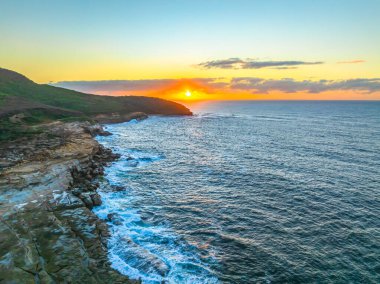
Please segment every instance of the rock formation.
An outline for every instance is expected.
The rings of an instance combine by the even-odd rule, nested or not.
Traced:
[[[103,166],[118,157],[109,150],[103,147],[93,139],[93,135],[104,133],[100,126],[93,126],[88,123],[58,123],[46,124],[46,131],[30,139],[2,145],[0,151],[0,163],[2,167],[0,175],[0,283],[135,283],[111,268],[107,256],[107,243],[108,231],[107,224],[100,220],[90,209],[102,203],[100,197],[96,192],[97,185],[96,178],[103,174]]]

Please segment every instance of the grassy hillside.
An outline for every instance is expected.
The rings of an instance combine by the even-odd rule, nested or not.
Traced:
[[[46,85],[37,84],[22,75],[12,71],[0,68],[0,114],[6,110],[6,105],[7,97],[11,96],[16,97],[24,101],[26,100],[35,103],[43,104],[43,105],[62,108],[74,111],[78,111],[88,115],[103,113],[117,112],[124,113],[140,111],[150,114],[171,114],[176,115],[191,114],[187,108],[180,104],[156,98],[130,96],[122,97],[99,96],[82,93],[62,88]]]
[[[82,93],[66,89],[43,84],[37,84],[19,73],[6,69],[0,68],[0,140],[12,139],[14,133],[25,133],[32,128],[26,126],[48,121],[59,120],[76,120],[91,119],[100,114],[106,114],[117,113],[122,115],[134,112],[143,112],[147,114],[182,115],[189,115],[192,113],[184,106],[177,103],[157,98],[130,96],[122,97],[100,96]],[[8,121],[10,116],[20,113],[26,116],[24,117],[21,124]]]

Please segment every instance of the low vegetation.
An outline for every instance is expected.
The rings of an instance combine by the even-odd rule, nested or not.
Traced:
[[[148,97],[134,96],[117,97],[92,95],[44,84],[37,84],[20,74],[9,70],[0,68],[0,140],[10,140],[15,139],[20,136],[32,135],[37,131],[38,127],[31,127],[39,124],[59,120],[64,121],[87,120],[92,120],[98,115],[112,115],[116,114],[123,115],[134,112],[143,112],[147,114],[180,115],[190,115],[191,113],[187,108],[180,104],[162,99]],[[11,117],[22,113],[22,119],[15,119],[12,121]]]

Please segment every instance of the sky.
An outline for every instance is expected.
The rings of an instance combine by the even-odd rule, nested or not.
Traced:
[[[109,95],[146,95],[178,100],[231,99],[351,99],[380,100],[380,0],[275,0],[248,1],[240,0],[140,0],[136,1],[118,0],[0,0],[0,67],[10,69],[21,73],[38,83],[47,83],[91,93]]]

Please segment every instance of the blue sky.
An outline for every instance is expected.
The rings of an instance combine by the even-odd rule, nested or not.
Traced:
[[[0,47],[0,61],[3,67],[13,69],[25,73],[39,82],[70,80],[133,79],[179,78],[188,77],[218,77],[251,76],[277,79],[289,77],[297,80],[314,78],[319,79],[379,78],[380,54],[380,0],[371,0],[273,1],[212,0],[204,1],[135,1],[67,0],[63,1],[31,0],[0,0],[0,33],[2,40]],[[285,61],[326,62],[321,66],[306,67],[285,71],[262,70],[258,71],[202,70],[193,67],[200,63],[215,60],[223,60],[230,58],[246,58],[262,61]],[[343,68],[335,62],[361,60],[365,63]]]

